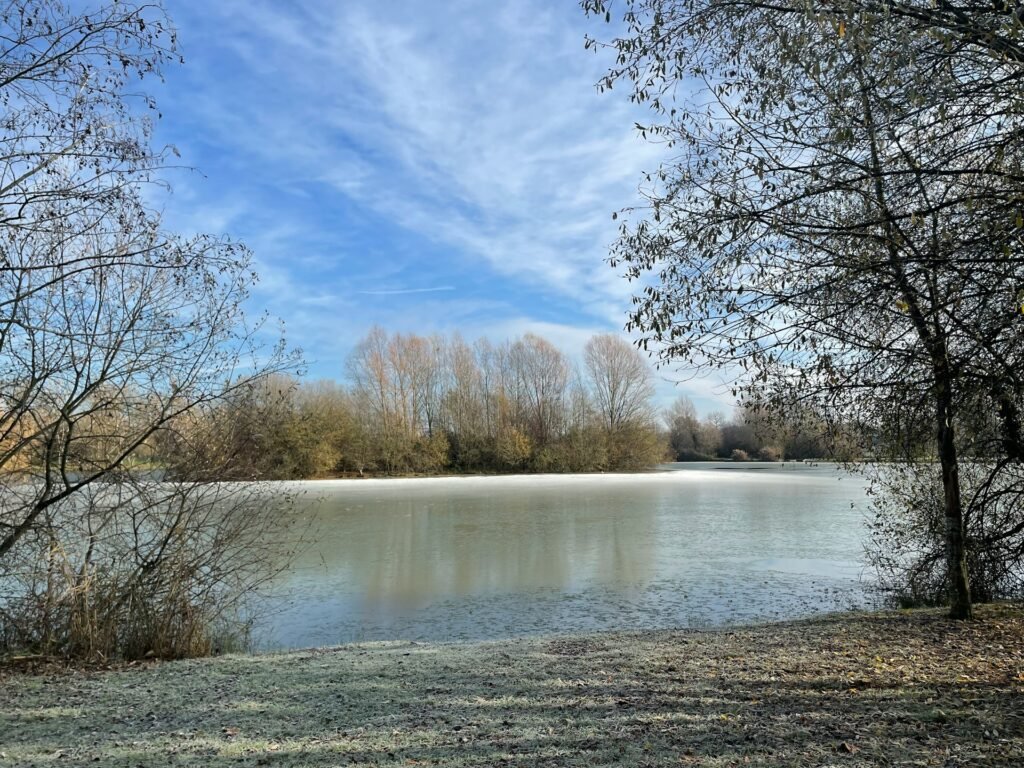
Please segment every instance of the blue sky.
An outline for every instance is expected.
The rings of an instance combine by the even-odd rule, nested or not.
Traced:
[[[594,84],[610,61],[583,49],[584,33],[606,33],[605,25],[586,18],[574,2],[419,2],[355,0],[218,0],[214,3],[185,0],[167,4],[178,28],[186,65],[171,69],[155,93],[163,114],[156,138],[175,145],[194,172],[172,174],[174,193],[164,204],[169,224],[179,230],[231,234],[252,247],[261,279],[251,304],[283,319],[289,340],[304,349],[310,376],[341,379],[347,352],[373,323],[397,331],[452,332],[501,340],[532,330],[575,356],[593,333],[622,330],[631,286],[604,261],[617,229],[611,212],[636,201],[641,172],[655,168],[662,150],[639,139],[633,124],[647,117],[618,92],[597,94]],[[660,383],[659,396],[664,403],[680,392],[690,394],[703,412],[728,406],[729,399],[715,382]]]

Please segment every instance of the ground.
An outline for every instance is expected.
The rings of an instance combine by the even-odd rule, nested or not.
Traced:
[[[669,766],[1024,766],[1024,611],[1020,606],[983,606],[976,622],[955,623],[932,611],[848,615],[737,630],[627,633],[468,644],[374,643],[290,653],[149,664],[112,670],[0,671],[0,766],[327,766],[361,764],[400,766],[565,766],[588,765]]]

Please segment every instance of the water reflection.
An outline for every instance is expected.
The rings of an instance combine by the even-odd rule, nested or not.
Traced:
[[[679,472],[625,476],[532,477],[337,482],[311,485],[316,540],[281,583],[285,596],[261,637],[267,646],[327,644],[359,639],[476,639],[542,632],[703,624],[771,617],[836,607],[853,598],[860,568],[862,486],[828,468],[787,471],[701,471],[691,466]]]

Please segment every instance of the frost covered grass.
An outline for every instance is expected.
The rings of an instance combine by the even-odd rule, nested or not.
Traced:
[[[1024,611],[1018,606],[989,606],[973,624],[953,623],[934,611],[847,615],[736,630],[590,635],[469,644],[374,643],[271,655],[235,656],[94,671],[41,670],[0,673],[0,766],[331,766],[352,764],[446,766],[704,765],[709,766],[1024,765]]]

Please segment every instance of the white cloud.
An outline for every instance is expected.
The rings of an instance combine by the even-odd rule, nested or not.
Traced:
[[[438,286],[440,287],[416,288],[404,288],[373,290],[366,290],[356,291],[357,294],[382,296],[383,295],[401,295],[427,293],[442,292],[447,292],[456,290],[455,286]]]
[[[209,180],[188,173],[178,182],[171,213],[180,229],[242,233],[256,254],[258,302],[286,320],[289,337],[304,348],[316,375],[340,376],[345,355],[375,322],[394,330],[452,333],[501,341],[530,331],[546,338],[577,359],[590,336],[623,328],[632,287],[604,262],[618,230],[610,212],[636,202],[641,172],[656,167],[662,149],[639,140],[632,125],[645,115],[620,95],[598,94],[593,86],[609,62],[583,51],[583,35],[590,25],[577,8],[533,0],[505,3],[297,0],[220,0],[213,4],[184,3],[176,9],[188,64],[160,97],[175,120],[185,161],[201,165]],[[322,211],[341,200],[409,233],[437,263],[428,263],[414,245],[402,253],[384,252],[338,227],[320,231],[295,212]],[[703,413],[732,407],[729,388],[715,379],[672,381],[686,377],[664,369],[657,373],[659,406],[687,393]],[[214,175],[203,158],[219,164]]]
[[[331,2],[274,3],[226,0],[209,9],[201,28],[217,31],[193,46],[223,45],[262,81],[258,100],[245,93],[227,102],[218,94],[188,93],[190,105],[220,140],[242,148],[281,184],[317,181],[426,239],[452,247],[452,259],[483,263],[494,272],[577,302],[583,313],[620,327],[631,289],[603,262],[616,231],[609,212],[633,201],[641,170],[656,165],[660,150],[639,140],[632,126],[638,112],[621,97],[597,94],[593,86],[607,63],[583,51],[582,40],[588,22],[579,11],[562,12],[540,2],[514,4]]]

